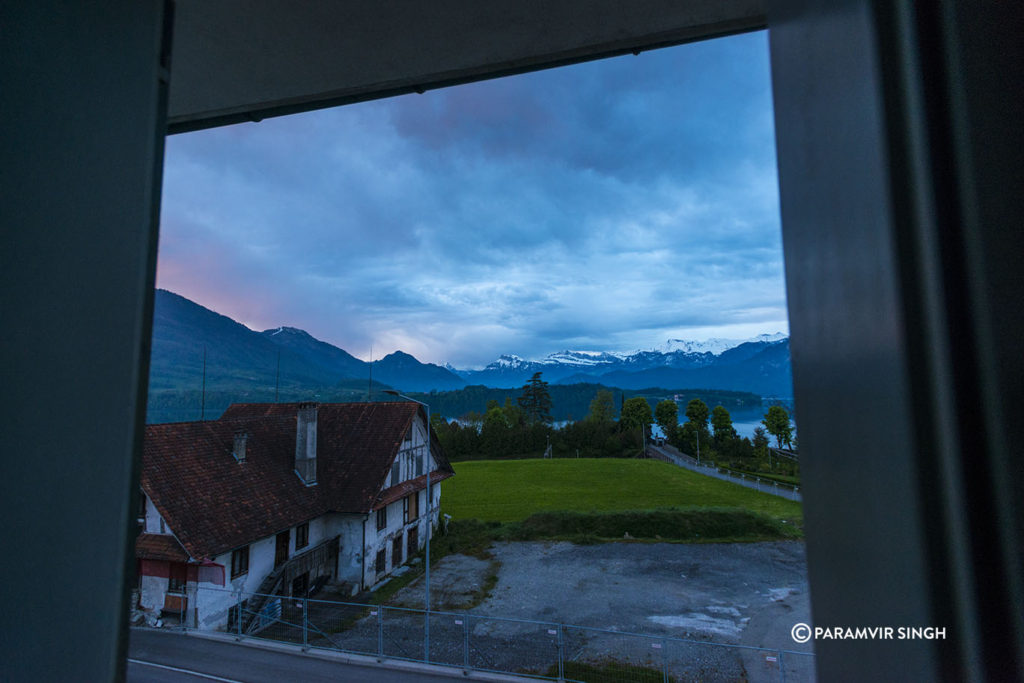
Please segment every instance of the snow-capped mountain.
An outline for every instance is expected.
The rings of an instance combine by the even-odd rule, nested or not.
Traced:
[[[717,356],[730,349],[745,343],[758,342],[775,342],[789,337],[785,333],[778,332],[771,334],[762,334],[752,338],[742,339],[711,338],[701,341],[697,341],[677,339],[668,339],[659,350],[664,353],[682,352],[687,353],[710,353]]]
[[[546,381],[556,383],[575,383],[584,382],[603,383],[624,388],[666,387],[723,388],[753,391],[767,395],[791,396],[791,386],[787,335],[780,333],[762,335],[749,339],[711,339],[700,341],[672,339],[658,349],[637,351],[632,353],[567,350],[557,352],[536,360],[528,360],[512,354],[504,354],[481,370],[452,370],[470,384],[480,384],[493,387],[520,387],[533,373],[541,372]]]

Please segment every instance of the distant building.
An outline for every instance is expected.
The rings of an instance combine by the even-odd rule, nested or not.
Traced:
[[[428,515],[424,461],[426,422],[423,408],[412,402],[332,404],[234,404],[216,421],[149,425],[146,429],[140,481],[144,498],[140,513],[140,533],[136,542],[141,609],[154,613],[173,613],[200,630],[226,628],[234,617],[238,591],[300,597],[327,582],[343,585],[351,594],[376,584],[423,547],[427,518],[436,528],[441,486],[435,485]],[[454,473],[433,434],[430,445],[432,486]],[[244,615],[260,610],[260,605],[248,604]],[[199,587],[218,587],[229,591],[203,591]]]

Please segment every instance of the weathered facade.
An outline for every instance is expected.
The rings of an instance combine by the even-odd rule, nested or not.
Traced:
[[[144,500],[139,512],[140,533],[136,542],[141,608],[153,614],[174,614],[196,629],[227,628],[238,596],[254,593],[302,597],[328,582],[343,585],[353,593],[378,583],[423,548],[427,522],[437,525],[441,480],[454,474],[435,437],[429,441],[432,503],[427,505],[426,449],[427,433],[424,411],[414,402],[351,404],[234,404],[216,421],[147,426],[141,480]],[[202,586],[230,589],[226,591],[201,591]]]

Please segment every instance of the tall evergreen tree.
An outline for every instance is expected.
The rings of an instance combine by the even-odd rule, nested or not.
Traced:
[[[548,423],[552,422],[551,409],[552,404],[547,382],[541,379],[542,372],[536,372],[523,388],[523,393],[518,399],[518,404],[525,412],[529,421]]]

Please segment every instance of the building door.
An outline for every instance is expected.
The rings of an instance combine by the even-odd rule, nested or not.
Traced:
[[[276,540],[276,545],[274,567],[276,569],[287,561],[290,541],[290,530],[285,530],[277,535]]]
[[[403,536],[400,534],[395,536],[392,543],[392,566],[396,567],[402,564],[403,558],[402,559],[403,545]]]

